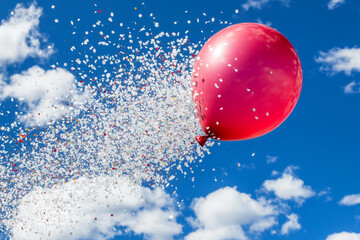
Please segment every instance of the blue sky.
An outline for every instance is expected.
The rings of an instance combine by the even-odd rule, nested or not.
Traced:
[[[1,124],[6,128],[15,122],[1,137],[3,143],[1,156],[4,184],[19,201],[25,194],[29,205],[20,204],[18,217],[11,217],[5,224],[9,228],[1,233],[0,239],[22,239],[37,230],[46,239],[187,239],[291,239],[360,240],[360,216],[359,159],[358,144],[360,135],[358,106],[360,94],[360,56],[358,23],[360,19],[360,4],[354,0],[299,1],[293,0],[162,1],[119,1],[101,0],[90,2],[85,0],[69,1],[39,1],[3,1],[0,5],[0,42]],[[299,102],[287,120],[273,132],[255,139],[236,142],[211,142],[203,158],[188,162],[189,168],[184,165],[187,160],[180,160],[181,154],[171,153],[183,144],[182,152],[194,157],[201,153],[200,147],[188,144],[200,131],[186,101],[156,106],[153,113],[134,113],[130,116],[138,119],[144,116],[143,124],[138,120],[118,130],[123,137],[118,148],[122,152],[127,148],[148,154],[150,167],[159,163],[151,148],[162,140],[170,164],[163,178],[174,178],[164,190],[150,190],[149,182],[156,181],[156,170],[151,180],[146,176],[142,186],[136,185],[134,191],[127,192],[128,181],[117,174],[109,174],[122,182],[120,190],[97,187],[109,185],[114,179],[103,178],[106,166],[99,156],[93,158],[100,164],[91,170],[87,162],[81,162],[81,167],[64,163],[54,170],[43,170],[49,162],[68,158],[68,154],[76,158],[85,146],[78,143],[58,149],[52,135],[79,132],[89,132],[114,133],[82,110],[90,95],[98,108],[105,112],[113,105],[85,88],[102,82],[102,90],[109,91],[113,79],[100,76],[107,68],[110,72],[113,67],[105,64],[90,73],[87,67],[76,63],[76,59],[84,60],[86,56],[99,57],[115,55],[122,59],[130,57],[128,46],[136,47],[136,42],[128,42],[129,38],[145,41],[152,38],[139,31],[142,27],[153,34],[179,32],[179,35],[163,39],[159,47],[165,49],[167,44],[178,39],[189,39],[187,46],[196,43],[204,44],[208,38],[228,25],[244,22],[256,22],[270,25],[287,37],[297,51],[303,67],[303,86]],[[163,136],[153,134],[151,140],[145,139],[144,145],[133,145],[126,141],[155,121],[146,119],[146,115],[172,117]],[[34,169],[43,172],[47,178],[71,167],[73,172],[62,179],[83,178],[78,193],[69,183],[54,188],[55,182],[46,183],[40,179],[23,177]],[[64,215],[51,210],[53,199],[71,193],[80,198],[83,193],[91,199],[108,194],[109,198],[62,205],[62,210],[68,210],[69,214]],[[46,123],[51,119],[56,122],[61,118],[60,114],[87,121],[82,129],[71,121],[58,126],[60,133]],[[10,195],[3,190],[1,197],[2,218],[4,222],[18,205],[8,205]],[[186,90],[173,83],[164,83],[164,96],[186,96]],[[56,230],[37,216],[42,209],[33,204],[39,200],[50,213],[50,219],[59,225]],[[192,54],[189,50],[185,50],[177,59],[184,72],[191,62]],[[43,153],[45,161],[35,160],[32,149],[38,151],[49,142],[53,144],[50,153]],[[95,151],[113,156],[102,148],[102,142],[90,137],[89,143]],[[16,154],[24,157],[20,162],[28,162],[27,166],[14,173]],[[19,142],[19,134],[27,134],[24,145],[5,142],[7,135]],[[97,45],[104,39],[122,45],[126,50],[110,46]],[[99,207],[107,204],[119,218],[108,221],[109,209]],[[32,134],[42,136],[36,145],[26,143]],[[189,131],[175,139],[168,134],[184,131],[184,121]],[[175,75],[179,82],[190,81],[189,74]],[[29,180],[36,180],[34,185],[42,188],[25,190]],[[161,109],[166,105],[178,110],[172,115]],[[19,191],[11,184],[10,179],[23,183]],[[129,201],[128,205],[116,205],[119,198]],[[47,188],[48,196],[41,201],[43,188]],[[124,172],[135,171],[122,162]],[[69,98],[73,99],[74,110],[67,105]],[[138,193],[145,197],[145,201],[135,200]],[[49,236],[48,231],[55,232],[60,229],[64,232]],[[74,210],[80,206],[87,206],[90,210]],[[134,212],[131,216],[124,213],[127,208]],[[91,216],[91,220],[84,220],[83,224],[75,222]],[[93,209],[100,217],[94,222]],[[48,105],[55,106],[60,110],[49,110]],[[121,66],[129,71],[131,63]],[[84,231],[70,230],[72,225]],[[88,38],[91,44],[80,45]],[[94,45],[97,51],[89,50],[90,45]],[[134,68],[139,67],[145,62],[138,62]],[[126,81],[126,75],[117,81]],[[25,128],[31,128],[31,134],[26,132]],[[88,182],[94,178],[95,186]],[[142,50],[152,54],[154,50]],[[181,164],[183,171],[176,169]],[[38,235],[30,235],[35,240]],[[81,78],[86,71],[87,77]]]

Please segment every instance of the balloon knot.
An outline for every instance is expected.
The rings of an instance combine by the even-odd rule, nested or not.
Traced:
[[[209,137],[208,135],[203,135],[205,136],[199,136],[195,137],[196,140],[200,145],[202,147],[204,146],[206,142]]]

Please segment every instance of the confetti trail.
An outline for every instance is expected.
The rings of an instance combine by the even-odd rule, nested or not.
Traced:
[[[153,15],[138,12],[138,17],[147,22],[147,26],[141,26],[136,23],[130,26],[117,22],[113,13],[95,23],[80,36],[81,42],[71,47],[70,51],[77,57],[66,63],[52,65],[53,71],[68,71],[74,75],[74,84],[68,84],[68,91],[60,92],[61,98],[55,102],[50,101],[49,106],[42,102],[38,111],[29,111],[32,102],[22,102],[21,97],[15,96],[13,107],[16,112],[16,120],[12,123],[1,127],[0,166],[1,181],[0,186],[0,218],[3,223],[1,231],[8,233],[16,221],[16,215],[24,213],[17,207],[32,194],[39,194],[39,189],[62,188],[64,184],[75,183],[80,179],[95,179],[101,176],[125,176],[135,183],[155,187],[167,187],[175,170],[186,174],[192,172],[191,166],[194,162],[199,161],[215,142],[211,141],[203,148],[194,143],[194,137],[200,134],[201,130],[193,109],[190,81],[192,68],[197,54],[204,43],[192,43],[187,35],[176,32],[162,32]],[[120,32],[106,28],[106,22],[120,26]],[[75,30],[78,20],[71,23]],[[81,35],[78,27],[73,34]],[[106,15],[98,9],[94,14],[99,14]],[[52,72],[42,73],[38,68],[37,74],[47,74]],[[31,231],[28,225],[22,231]],[[56,25],[62,23],[55,18]],[[33,102],[42,101],[34,98]],[[205,24],[210,23],[208,19]]]

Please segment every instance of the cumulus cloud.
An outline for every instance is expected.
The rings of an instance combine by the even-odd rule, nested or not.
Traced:
[[[22,63],[27,57],[37,57],[44,58],[49,56],[52,52],[53,47],[49,45],[45,49],[41,46],[46,42],[46,38],[39,32],[39,20],[42,14],[42,9],[38,7],[34,3],[27,7],[18,3],[8,19],[1,21],[0,28],[0,73],[0,101],[9,97],[18,99],[26,104],[27,109],[18,115],[22,121],[28,124],[37,124],[42,125],[50,122],[72,112],[72,107],[61,103],[64,101],[81,101],[85,95],[77,93],[74,83],[75,77],[65,70],[61,69],[46,71],[39,67],[35,66],[21,73],[9,77],[10,82],[4,82],[7,65],[15,63]]]
[[[240,240],[248,240],[241,226],[237,225],[231,225],[229,226],[221,226],[217,228],[213,229],[205,229],[203,228],[196,231],[186,236],[185,240],[221,240],[225,239]]]
[[[334,48],[326,52],[320,52],[319,56],[315,60],[319,63],[324,64],[320,69],[328,71],[335,73],[343,72],[348,75],[349,75],[354,71],[360,72],[360,48],[355,47],[353,48]]]
[[[348,195],[344,196],[342,200],[338,203],[341,205],[343,205],[350,206],[360,204],[360,194],[355,194],[351,195]]]
[[[252,8],[259,9],[263,8],[264,6],[270,2],[270,0],[247,0],[247,2],[243,4],[242,5],[243,9],[247,11],[248,10]],[[286,5],[289,3],[289,0],[277,0]]]
[[[52,53],[52,48],[48,48],[42,49],[41,44],[46,39],[40,33],[38,28],[39,24],[39,19],[42,13],[42,9],[33,4],[26,8],[22,4],[17,4],[10,18],[1,22],[0,27],[0,66],[24,61],[28,57],[46,57]]]
[[[360,72],[360,48],[355,47],[351,48],[333,48],[326,52],[320,52],[319,56],[315,59],[318,63],[322,64],[321,69],[332,73],[333,74],[343,72],[347,75],[351,75],[353,71],[354,72]],[[351,94],[360,93],[360,82],[352,81],[344,87],[344,94]]]
[[[68,182],[55,185],[51,188],[36,188],[21,199],[18,207],[13,214],[14,218],[4,221],[7,227],[11,230],[14,240],[31,239],[51,239],[55,240],[66,239],[108,239],[118,236],[125,236],[131,234],[142,236],[146,239],[159,240],[167,240],[172,239],[182,233],[183,226],[178,223],[177,219],[180,214],[179,209],[175,204],[175,200],[163,190],[159,188],[153,190],[139,185],[126,176],[117,177],[113,176],[100,176],[92,178],[82,177],[78,179],[72,179]],[[263,198],[254,199],[249,195],[238,191],[234,188],[226,187],[209,194],[205,197],[194,199],[191,207],[195,214],[195,217],[186,218],[195,231],[183,237],[187,240],[221,240],[225,239],[246,240],[278,225],[278,215],[287,211]],[[281,226],[281,234],[288,234],[293,231],[301,228],[296,214],[290,214],[287,221]]]
[[[301,229],[301,225],[298,222],[298,216],[296,214],[292,214],[288,216],[287,215],[288,221],[282,225],[281,230],[281,234],[285,235],[290,233],[290,231],[293,231]]]
[[[209,194],[208,196],[194,200],[193,209],[197,218],[192,222],[195,222],[198,229],[194,232],[187,235],[185,239],[190,240],[208,239],[210,240],[233,239],[242,240],[247,239],[242,226],[250,226],[251,231],[255,231],[262,232],[272,227],[277,224],[274,217],[278,215],[277,210],[263,199],[254,200],[250,195],[236,191],[234,188],[226,187]]]
[[[249,229],[251,233],[252,232],[261,232],[271,228],[276,225],[278,224],[278,223],[275,217],[266,217],[268,218],[263,218],[258,221],[257,222],[252,224]]]
[[[50,189],[37,188],[22,199],[14,218],[5,222],[12,231],[14,240],[29,239],[50,239],[54,240],[61,239],[108,239],[118,235],[123,235],[130,231],[136,234],[144,234],[145,238],[156,240],[167,240],[180,233],[182,228],[176,221],[178,213],[174,208],[173,199],[161,189],[150,190],[134,183],[126,177],[118,177],[101,176],[91,179],[83,178],[63,184],[57,185]]]
[[[331,10],[335,9],[336,8],[345,3],[345,0],[330,0],[328,4],[328,9]]]
[[[304,185],[304,181],[294,176],[293,171],[293,167],[288,167],[284,172],[280,178],[273,180],[266,180],[263,184],[264,189],[269,192],[273,192],[279,198],[285,200],[294,200],[300,204],[306,199],[311,197],[315,195],[315,192],[308,186]]]
[[[328,240],[360,240],[360,234],[358,233],[342,232],[340,233],[335,233],[330,235],[325,239]]]
[[[23,102],[29,106],[27,110],[28,114],[24,114],[19,117],[28,124],[45,124],[50,122],[72,112],[73,110],[72,104],[73,105],[86,99],[86,94],[80,93],[75,86],[75,77],[69,72],[64,69],[59,68],[46,71],[38,66],[35,66],[19,74],[16,74],[10,77],[10,83],[3,83],[2,89],[0,91],[1,98],[4,99],[10,97],[19,99],[19,101]]]

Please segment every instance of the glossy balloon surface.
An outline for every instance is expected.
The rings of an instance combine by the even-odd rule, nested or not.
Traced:
[[[299,98],[302,85],[302,70],[299,58],[293,46],[283,35],[274,29],[264,25],[253,23],[241,23],[229,27],[219,32],[209,39],[198,54],[194,66],[191,85],[196,114],[205,133],[214,139],[223,140],[242,140],[255,138],[264,135],[277,127],[287,118],[294,108]]]

